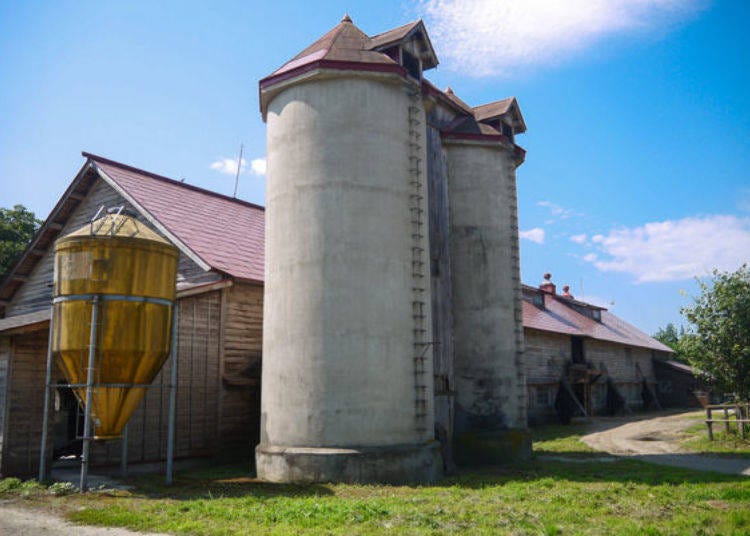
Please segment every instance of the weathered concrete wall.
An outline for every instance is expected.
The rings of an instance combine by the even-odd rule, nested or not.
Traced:
[[[433,437],[433,398],[432,359],[425,358],[423,371],[415,383],[415,336],[413,258],[414,234],[420,235],[422,251],[428,251],[427,226],[413,227],[409,195],[414,192],[410,171],[409,106],[422,106],[410,99],[402,80],[347,73],[347,78],[319,79],[287,87],[270,102],[267,117],[266,271],[264,309],[261,439],[257,454],[258,476],[272,480],[326,479],[323,460],[333,447],[381,448],[428,443]],[[343,472],[333,478],[377,480],[382,463],[394,462],[385,456],[362,470]],[[431,341],[429,271],[425,273],[421,296],[427,305],[419,320],[424,327],[423,340]],[[432,472],[405,463],[405,479],[431,479]],[[299,448],[306,449],[304,475],[290,466],[300,460]],[[420,209],[426,214],[426,179],[423,171],[418,179],[424,194]],[[424,165],[424,112],[419,112],[422,134],[421,161]]]
[[[503,147],[468,143],[446,142],[448,160],[451,232],[451,269],[452,273],[456,400],[455,430],[458,448],[462,436],[469,434],[500,432],[504,430],[526,428],[526,399],[523,363],[523,346],[520,310],[520,280],[518,272],[518,250],[515,181],[515,166],[510,152]]]
[[[525,329],[525,347],[524,360],[527,382],[529,384],[555,383],[559,381],[565,365],[571,358],[571,346],[570,337],[562,334]]]

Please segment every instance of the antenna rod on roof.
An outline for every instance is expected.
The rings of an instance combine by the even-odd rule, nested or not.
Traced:
[[[244,145],[241,143],[239,155],[235,180],[233,198],[237,198],[238,183],[240,171],[241,171],[243,151]]]

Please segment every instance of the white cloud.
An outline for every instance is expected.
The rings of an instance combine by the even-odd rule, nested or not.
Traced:
[[[533,228],[526,231],[520,231],[518,236],[522,239],[525,239],[538,244],[543,244],[545,237],[545,233],[544,229],[540,228]]]
[[[638,31],[660,29],[697,11],[706,4],[706,0],[428,0],[422,0],[418,9],[426,22],[440,58],[449,68],[474,76],[509,75],[520,69],[535,65],[553,64],[568,59],[575,53],[593,47],[609,36]]]
[[[210,165],[211,169],[218,171],[221,173],[232,175],[236,175],[237,171],[237,166],[238,160],[235,158],[221,158]],[[244,169],[246,165],[246,161],[243,157],[242,162],[242,168]]]
[[[553,218],[548,220],[547,219],[547,223],[554,223],[557,219],[564,220],[570,218],[574,213],[573,209],[568,209],[556,204],[549,201],[544,200],[542,201],[538,201],[535,205],[547,208]]]
[[[606,299],[598,296],[592,295],[586,295],[580,298],[583,301],[590,304],[607,309],[611,309],[614,307],[615,303],[611,300]],[[578,296],[575,297],[578,298]]]
[[[595,253],[589,253],[583,256],[583,260],[587,262],[593,262],[597,260],[599,256]]]
[[[266,157],[260,157],[252,160],[251,162],[250,173],[254,175],[261,176],[265,176],[266,172]]]
[[[247,173],[258,176],[265,176],[266,172],[266,157],[258,157],[249,162],[249,168],[247,160],[244,157],[242,160],[241,173]],[[237,158],[222,158],[210,164],[210,168],[224,174],[235,176],[237,172]]]
[[[573,235],[569,236],[570,240],[578,244],[582,244],[586,243],[587,237],[587,236],[584,232],[583,234]]]
[[[678,281],[707,274],[714,268],[724,271],[735,271],[742,263],[750,260],[750,218],[741,218],[730,215],[715,215],[703,217],[691,217],[682,219],[648,223],[640,227],[615,229],[605,236],[599,235],[593,237],[592,241],[598,244],[602,254],[597,258],[586,259],[601,271],[623,272],[634,276],[638,282]]]

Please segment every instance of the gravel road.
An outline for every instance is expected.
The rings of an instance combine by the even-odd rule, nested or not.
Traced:
[[[134,536],[148,534],[154,535],[150,533],[135,532],[119,528],[107,528],[75,525],[55,515],[45,512],[17,507],[6,504],[0,506],[0,535],[5,536],[63,536]]]
[[[675,415],[670,415],[638,420],[623,418],[593,418],[593,432],[582,437],[583,441],[592,448],[619,456],[631,456],[647,462],[698,470],[750,476],[750,459],[730,458],[707,455],[692,454],[680,448],[679,442],[684,436],[685,430],[696,423],[691,413],[682,413]]]

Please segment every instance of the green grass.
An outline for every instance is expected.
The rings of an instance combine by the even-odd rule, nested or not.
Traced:
[[[602,455],[581,441],[581,436],[588,432],[585,424],[581,423],[575,423],[568,425],[551,425],[534,428],[532,430],[533,450],[538,455],[551,455],[569,457],[589,457]]]
[[[607,463],[596,460],[597,455],[579,441],[582,427],[544,427],[535,431],[535,450],[544,456],[527,464],[463,472],[430,486],[290,485],[263,484],[247,477],[246,467],[237,465],[178,473],[175,487],[164,487],[161,476],[135,478],[136,490],[130,493],[53,496],[46,490],[26,498],[27,503],[65,510],[69,518],[75,522],[181,534],[212,535],[253,534],[556,534],[668,534],[750,535],[750,478],[667,468],[626,459]],[[20,483],[4,487],[0,480],[0,498],[14,498]],[[573,463],[548,460],[550,455],[578,459]]]
[[[742,440],[735,425],[730,423],[730,431],[726,432],[723,424],[718,424],[714,425],[714,441],[708,439],[706,422],[702,422],[692,426],[686,430],[687,438],[679,444],[689,451],[714,455],[733,457],[750,458],[750,432],[746,432],[746,438]]]

